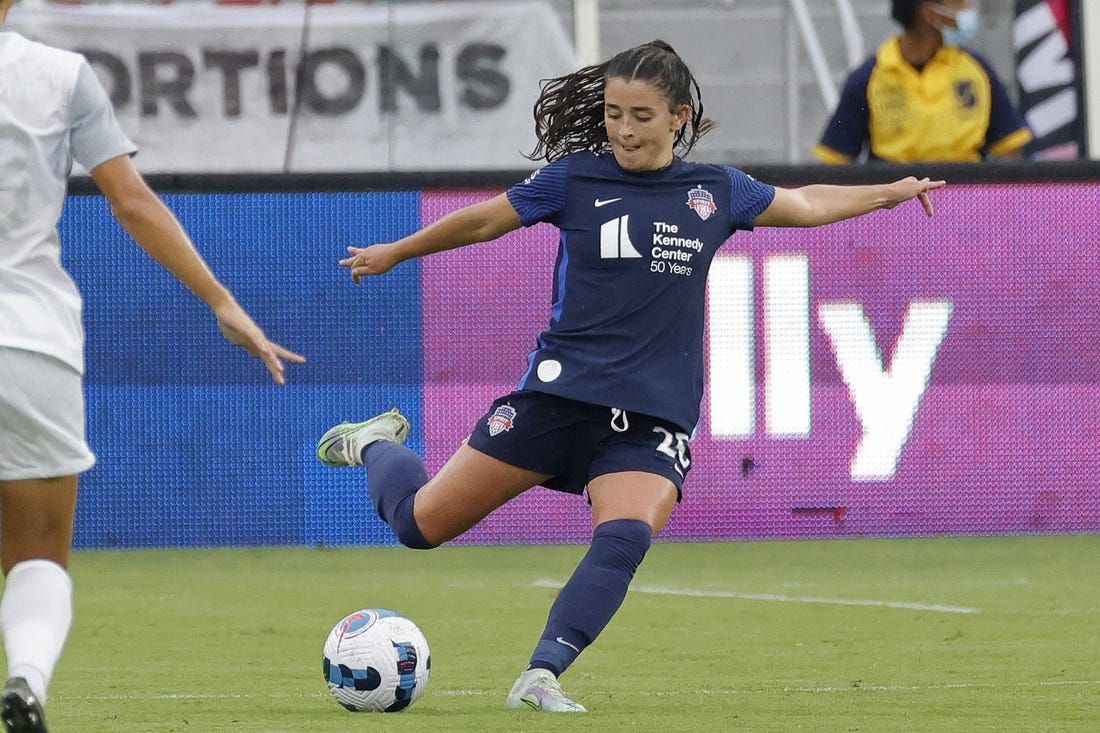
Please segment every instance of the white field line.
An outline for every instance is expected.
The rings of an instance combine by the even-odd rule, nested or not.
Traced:
[[[677,588],[667,588],[652,586],[631,586],[630,591],[638,593],[709,598],[725,598],[776,602],[822,604],[830,605],[874,607],[959,614],[973,614],[981,612],[977,608],[961,606],[866,599],[843,599],[808,596],[795,596],[772,594],[757,594]],[[531,587],[561,588],[564,584],[551,580],[543,579],[532,582]]]
[[[794,693],[818,695],[823,694],[885,692],[929,692],[955,690],[1031,689],[1062,687],[1100,687],[1100,679],[1090,680],[1030,681],[1010,683],[960,683],[917,685],[792,686],[744,689],[692,689],[657,691],[651,694],[670,697],[689,696],[729,696],[787,694]],[[276,699],[281,700],[326,698],[330,696],[327,690],[310,693],[200,694],[130,695],[123,694],[101,695],[51,695],[51,700],[88,701],[242,700],[255,700]],[[433,689],[430,685],[425,696],[456,697],[503,697],[502,690]]]

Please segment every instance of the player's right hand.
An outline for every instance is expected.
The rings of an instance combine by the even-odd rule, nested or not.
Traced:
[[[379,275],[388,271],[401,261],[396,254],[393,244],[376,244],[363,248],[347,247],[350,256],[339,261],[340,265],[349,268],[353,280],[357,285],[364,275]]]

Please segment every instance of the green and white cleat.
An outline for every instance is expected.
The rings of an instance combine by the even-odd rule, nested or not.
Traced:
[[[521,674],[510,691],[506,701],[506,706],[511,709],[521,709],[525,707],[544,712],[585,713],[588,709],[566,697],[554,673],[544,669],[530,669]]]
[[[330,466],[362,466],[361,453],[366,446],[378,440],[384,440],[399,444],[405,440],[411,427],[409,421],[394,407],[389,411],[362,422],[343,422],[331,428],[322,435],[317,446],[317,457],[323,463]]]

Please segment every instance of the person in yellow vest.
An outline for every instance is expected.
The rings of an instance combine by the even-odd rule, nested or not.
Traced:
[[[866,151],[866,160],[900,163],[977,161],[990,158],[1021,158],[1021,150],[1033,135],[988,61],[964,46],[974,38],[979,24],[978,10],[967,0],[892,0],[892,16],[903,28],[902,32],[883,43],[873,56],[850,74],[834,113],[813,153],[823,162],[835,165],[859,161]]]

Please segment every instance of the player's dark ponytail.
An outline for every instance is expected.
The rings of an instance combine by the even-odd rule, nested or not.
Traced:
[[[596,152],[608,149],[608,141],[604,124],[604,88],[609,78],[647,81],[655,86],[669,102],[670,108],[676,109],[685,104],[692,108],[689,123],[678,131],[675,144],[681,155],[686,155],[700,137],[714,127],[714,121],[704,117],[699,85],[684,62],[665,41],[656,40],[619,53],[607,62],[585,67],[568,75],[544,81],[540,95],[534,106],[535,128],[538,144],[528,157],[533,160],[555,161],[569,154],[585,150]]]

